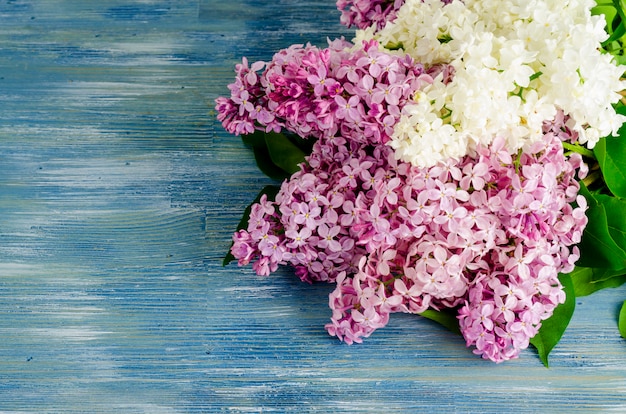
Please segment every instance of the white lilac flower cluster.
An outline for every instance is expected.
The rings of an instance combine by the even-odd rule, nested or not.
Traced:
[[[356,41],[376,39],[388,53],[407,54],[427,67],[437,64],[450,64],[454,69],[454,77],[450,83],[437,78],[432,84],[415,94],[413,103],[405,106],[400,121],[396,124],[390,145],[395,149],[397,158],[419,166],[431,166],[451,158],[457,159],[473,152],[478,144],[487,145],[497,136],[505,137],[508,150],[513,153],[541,139],[543,122],[554,118],[559,109],[570,119],[568,127],[578,134],[578,141],[592,148],[601,137],[615,134],[625,119],[611,107],[621,98],[618,92],[625,88],[625,83],[619,79],[626,69],[615,64],[610,55],[599,52],[599,44],[607,38],[603,16],[592,16],[590,10],[596,3],[592,0],[472,0],[445,2],[438,0],[407,0],[397,12],[394,20],[379,30],[374,24],[368,29],[357,31]]]

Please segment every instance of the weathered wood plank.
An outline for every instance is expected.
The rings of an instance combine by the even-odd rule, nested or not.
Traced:
[[[498,365],[477,359],[456,336],[430,322],[406,315],[394,315],[390,324],[360,345],[347,346],[328,336],[323,328],[330,315],[327,305],[328,285],[302,285],[287,269],[270,278],[257,278],[249,268],[221,267],[221,260],[243,208],[268,180],[258,173],[248,150],[221,129],[212,112],[213,100],[225,92],[241,56],[268,60],[277,49],[308,41],[323,45],[326,38],[350,32],[341,27],[332,0],[231,1],[139,1],[103,0],[96,2],[15,0],[0,2],[0,292],[0,412],[116,412],[139,413],[210,412],[548,412],[626,411],[626,344],[615,327],[617,307],[626,296],[623,287],[580,299],[572,324],[551,357],[552,369],[545,369],[530,349],[520,360]]]

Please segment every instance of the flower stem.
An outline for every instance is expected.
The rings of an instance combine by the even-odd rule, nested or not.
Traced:
[[[596,159],[594,153],[590,150],[580,145],[573,144],[565,142],[563,142],[563,145],[564,149],[578,153],[585,157],[589,158]]]
[[[596,170],[583,179],[583,182],[586,187],[588,187],[596,181],[602,176],[600,170]]]

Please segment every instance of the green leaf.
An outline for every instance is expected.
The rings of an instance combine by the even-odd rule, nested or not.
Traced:
[[[623,0],[612,0],[613,5],[617,13],[621,19],[622,21],[626,20],[626,15],[624,11],[624,4]]]
[[[309,140],[305,140],[292,134],[288,136],[285,134],[272,132],[268,133],[258,130],[250,134],[242,135],[242,140],[244,144],[252,148],[254,153],[256,163],[259,168],[264,174],[273,179],[282,181],[295,172],[299,170],[299,164],[305,161],[305,155],[311,152],[312,144]]]
[[[289,177],[291,174],[287,172],[273,162],[266,141],[266,133],[262,131],[257,130],[250,134],[241,135],[242,140],[245,145],[252,148],[257,166],[266,176],[275,180],[281,181]]]
[[[626,56],[622,55],[617,55],[619,56],[614,56],[614,61],[615,59],[616,64],[621,65],[626,65]]]
[[[266,147],[265,140],[265,133],[256,129],[254,133],[242,135],[241,138],[245,145],[253,147]]]
[[[604,15],[607,25],[607,29],[612,30],[612,23],[617,15],[617,11],[613,5],[595,5],[591,10],[591,15]]]
[[[596,197],[590,193],[581,181],[580,194],[584,195],[588,204],[588,208],[586,214],[588,218],[588,222],[579,245],[581,256],[577,264],[582,267],[599,268],[607,268],[616,270],[626,268],[626,251],[619,246],[614,239],[609,230],[608,216],[604,204],[600,203]],[[602,198],[601,201],[607,201]]]
[[[626,274],[626,269],[621,269],[617,270],[596,268],[591,268],[591,278],[590,282],[596,284],[600,282],[604,282],[614,278],[618,278]]]
[[[603,47],[619,39],[624,36],[625,33],[626,35],[626,28],[623,21],[620,21],[618,25],[611,34],[609,38],[603,42],[602,43]]]
[[[440,324],[449,330],[457,334],[461,334],[458,322],[456,315],[456,311],[452,311],[448,310],[437,311],[432,309],[429,309],[419,314],[426,318],[434,321]]]
[[[624,301],[621,308],[618,319],[618,326],[620,334],[622,338],[626,338],[626,301]]]
[[[604,206],[607,220],[607,224],[610,235],[615,242],[622,250],[626,250],[626,200],[602,194],[597,194],[593,196],[598,202],[600,204]]]
[[[242,230],[247,228],[252,207],[254,204],[258,203],[263,195],[267,195],[268,200],[273,201],[280,190],[279,186],[272,185],[268,185],[263,188],[256,197],[253,202],[249,204],[246,208],[238,225],[236,231]],[[230,251],[234,243],[232,241],[228,251],[225,257],[222,264],[224,266],[228,265],[232,261],[236,260]]]
[[[605,181],[608,188],[616,197],[626,198],[626,126],[622,125],[618,132],[619,137],[608,137],[601,139],[594,148],[594,153],[597,159]],[[621,114],[626,115],[626,106],[622,105],[618,105],[615,110]]]
[[[291,175],[285,171],[272,162],[270,154],[268,148],[264,146],[254,146],[253,149],[255,160],[258,167],[266,176],[275,180],[281,181],[289,177]]]
[[[311,138],[303,138],[296,134],[287,132],[284,132],[285,136],[295,145],[305,153],[305,154],[310,155],[312,151],[313,146],[316,140]]]
[[[587,267],[594,267],[616,269],[620,269],[626,267],[626,254],[613,240],[609,231],[605,208],[601,205],[588,209],[587,214],[589,222],[585,230],[579,247],[581,252],[581,256],[578,262],[580,266]]]
[[[572,280],[576,297],[581,297],[589,295],[597,291],[608,288],[613,288],[618,287],[626,283],[626,269],[622,269],[618,271],[612,271],[605,269],[578,267],[578,266],[569,274]],[[609,272],[614,272],[609,278],[608,276]]]
[[[605,51],[617,57],[623,54],[623,48],[622,44],[624,40],[625,30],[624,21],[623,4],[620,0],[604,2],[596,1],[596,5],[591,10],[592,15],[604,15],[605,23],[605,31],[609,34],[609,38],[602,43],[602,46]]]
[[[289,174],[292,174],[300,170],[299,164],[305,162],[305,152],[292,142],[283,134],[272,132],[265,134],[265,140],[272,162]]]
[[[575,309],[576,298],[572,281],[568,274],[560,274],[559,279],[563,286],[566,296],[566,302],[556,307],[552,316],[542,322],[542,325],[538,332],[529,342],[537,349],[540,358],[545,367],[549,367],[548,357],[553,348],[558,344],[570,321]]]

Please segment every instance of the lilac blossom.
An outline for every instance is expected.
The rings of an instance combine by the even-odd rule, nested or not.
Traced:
[[[335,41],[327,49],[297,45],[278,52],[269,63],[244,61],[236,67],[236,81],[229,86],[231,97],[217,99],[218,118],[231,134],[285,130],[313,140],[313,150],[298,171],[283,182],[274,202],[264,197],[252,207],[247,228],[234,233],[232,253],[241,265],[251,264],[258,275],[269,275],[281,265],[292,265],[298,278],[309,283],[323,281],[336,284],[328,299],[332,315],[326,331],[348,343],[360,342],[388,322],[390,314],[397,312],[420,314],[428,309],[455,309],[466,344],[484,358],[499,362],[516,357],[565,297],[557,274],[571,272],[578,257],[577,247],[586,224],[585,203],[576,180],[584,178],[588,169],[578,154],[564,155],[562,141],[575,142],[578,136],[566,127],[568,118],[561,113],[544,124],[543,139],[516,155],[506,152],[506,137],[496,137],[489,146],[477,146],[472,154],[425,168],[397,160],[391,147],[386,145],[405,105],[441,71],[451,80],[455,73],[444,65],[427,69],[409,58],[381,53],[375,41],[363,43],[361,48],[347,49],[348,42]]]
[[[256,62],[249,66],[246,59],[236,67],[237,78],[229,87],[231,94],[230,98],[221,97],[217,99],[218,118],[226,130],[234,134],[248,134],[255,130],[278,131],[285,129],[305,138],[331,139],[339,134],[343,138],[366,143],[385,143],[389,141],[395,124],[400,117],[402,107],[411,100],[415,92],[434,80],[420,64],[405,56],[401,57],[378,51],[378,44],[374,41],[363,43],[361,48],[351,51],[345,48],[353,45],[345,41],[335,40],[325,50],[309,45],[296,45],[277,52],[270,63]]]
[[[397,12],[404,2],[404,0],[337,0],[336,4],[338,9],[342,12],[339,22],[348,27],[356,27],[360,29],[364,29],[374,25],[379,29],[383,27],[389,21],[393,21]]]

